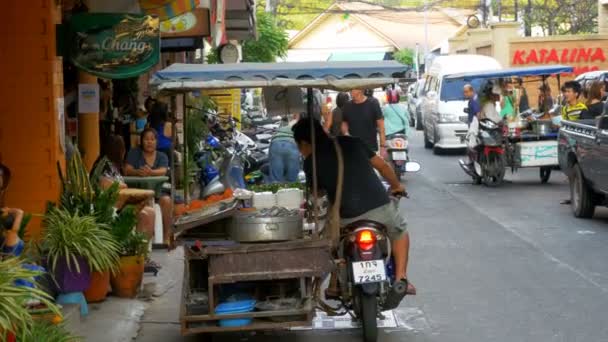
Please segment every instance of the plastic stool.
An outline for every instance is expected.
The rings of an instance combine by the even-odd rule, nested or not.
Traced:
[[[88,316],[88,307],[87,302],[83,293],[81,292],[72,292],[68,293],[60,294],[57,298],[56,302],[59,304],[76,304],[80,305],[80,312],[81,316]]]

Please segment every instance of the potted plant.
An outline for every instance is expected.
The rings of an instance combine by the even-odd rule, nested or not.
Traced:
[[[37,342],[41,341],[50,342],[73,342],[80,341],[81,339],[71,334],[62,323],[58,324],[54,324],[50,322],[42,320],[34,320],[34,321],[29,330],[20,341],[25,342]]]
[[[59,206],[73,214],[89,215],[94,217],[95,221],[108,231],[125,214],[121,211],[116,216],[114,207],[119,197],[119,182],[115,183],[107,189],[102,189],[97,182],[109,161],[105,157],[98,162],[90,174],[77,151],[68,162],[65,175],[58,169],[62,184],[62,192]],[[88,302],[100,302],[106,299],[110,284],[110,268],[97,270],[92,270],[90,278],[89,287],[83,292]]]
[[[76,292],[81,292],[89,288],[91,277],[91,271],[103,272],[114,269],[118,263],[119,251],[120,246],[113,237],[108,228],[98,224],[93,216],[81,215],[77,213],[70,213],[67,209],[51,207],[45,217],[45,224],[43,248],[47,259],[48,266],[55,278],[58,289],[61,293]]]
[[[111,275],[111,282],[113,293],[119,297],[134,298],[137,294],[143,278],[145,259],[148,252],[148,240],[143,233],[135,231],[136,217],[134,206],[127,206],[122,210],[122,214],[111,227],[111,231],[114,237],[120,244],[120,261],[118,267],[118,271]]]
[[[23,267],[22,259],[14,257],[8,257],[4,259],[0,255],[0,341],[5,341],[16,340],[15,336],[19,336],[19,341],[22,341],[24,336],[28,333],[34,321],[28,309],[28,304],[34,302],[43,304],[53,313],[60,315],[58,307],[52,302],[52,298],[46,293],[34,286],[20,286],[15,284],[26,282],[31,284],[35,284],[35,278],[42,275],[41,271],[27,269]]]

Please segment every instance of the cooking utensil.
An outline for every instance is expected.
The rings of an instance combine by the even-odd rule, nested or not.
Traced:
[[[543,136],[550,134],[552,132],[552,128],[553,124],[551,120],[537,120],[532,123],[533,131],[534,133],[538,135]]]

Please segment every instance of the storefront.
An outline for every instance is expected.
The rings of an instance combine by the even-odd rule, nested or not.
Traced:
[[[159,19],[145,15],[140,5],[146,0],[113,1],[103,0],[75,1],[65,0],[61,1],[43,0],[38,2],[10,1],[3,6],[5,17],[2,21],[2,62],[0,66],[3,78],[0,94],[2,114],[0,118],[0,160],[12,170],[12,178],[5,198],[8,205],[36,214],[44,213],[48,201],[56,201],[61,189],[57,169],[64,166],[70,133],[78,136],[78,145],[88,166],[97,158],[99,151],[99,113],[107,110],[101,100],[104,94],[98,78],[117,80],[124,85],[124,80],[153,71],[154,66],[177,61],[186,61],[186,53],[178,52],[160,57]],[[234,23],[224,23],[226,9],[240,3],[251,14],[250,2],[243,0],[212,0],[195,3],[216,11],[216,19],[201,26],[219,43],[229,37],[224,30]],[[41,221],[36,215],[29,227],[28,235],[32,238],[39,238]],[[81,20],[72,21],[72,32],[77,32],[76,39],[65,39],[68,19],[78,19],[80,15]],[[124,106],[133,110],[141,98],[146,96],[145,89],[137,87],[135,102]],[[103,24],[111,22],[112,29],[87,27],[91,23]],[[129,15],[102,14],[96,12],[124,13]],[[167,1],[167,10],[172,10],[173,2]],[[116,7],[125,8],[116,12]]]

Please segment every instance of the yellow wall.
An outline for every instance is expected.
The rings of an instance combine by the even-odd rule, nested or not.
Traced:
[[[0,23],[0,74],[2,78],[0,82],[0,153],[3,161],[12,171],[13,177],[6,195],[6,205],[23,208],[26,212],[43,213],[47,200],[57,200],[60,189],[60,184],[57,172],[57,161],[64,161],[64,154],[59,143],[58,99],[63,97],[62,60],[56,56],[56,43],[55,24],[60,22],[60,11],[53,0],[41,0],[39,1],[7,1],[2,5],[3,14]],[[36,238],[40,232],[40,219],[35,219],[29,226],[30,236]]]

